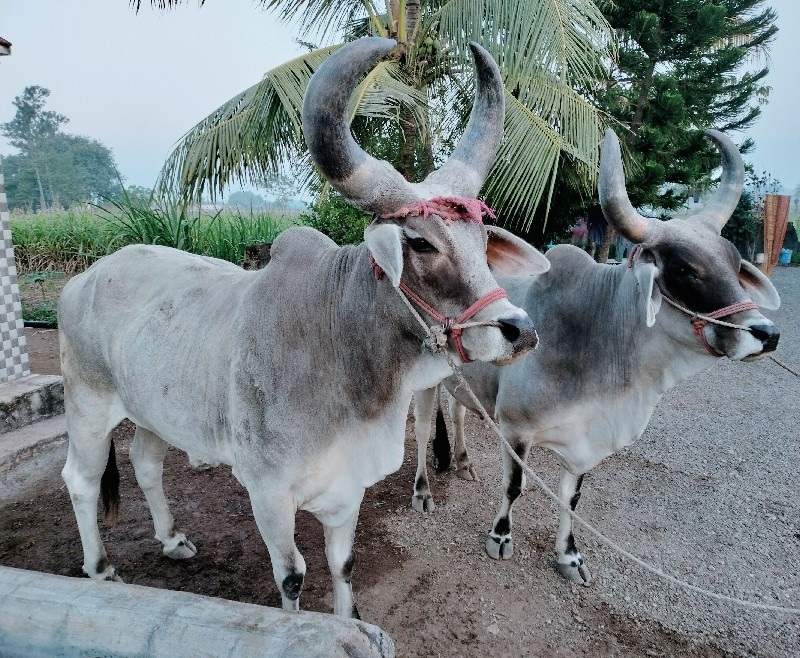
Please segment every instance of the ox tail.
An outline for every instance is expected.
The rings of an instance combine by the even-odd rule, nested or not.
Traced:
[[[114,441],[112,439],[110,443],[109,454],[105,470],[101,479],[100,488],[103,506],[104,520],[112,525],[117,523],[119,517],[120,499],[119,488],[120,478],[117,466]]]
[[[439,473],[446,471],[449,467],[451,462],[451,447],[449,442],[448,433],[441,404],[441,398],[439,394],[439,389],[437,386],[437,406],[434,438],[432,446],[436,471]]]

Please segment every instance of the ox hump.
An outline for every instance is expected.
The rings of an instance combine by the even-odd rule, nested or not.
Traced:
[[[314,263],[321,254],[327,251],[338,249],[338,245],[330,238],[322,233],[309,227],[293,227],[280,234],[275,240],[270,252],[271,257],[270,265],[279,264],[294,267],[300,265]]]
[[[546,256],[553,266],[557,266],[561,268],[571,269],[575,272],[593,267],[596,263],[591,256],[583,250],[572,245],[561,244],[553,247],[546,252]]]

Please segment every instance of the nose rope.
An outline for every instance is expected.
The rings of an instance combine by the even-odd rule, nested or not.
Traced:
[[[709,323],[743,331],[752,332],[751,328],[743,325],[723,321],[719,319],[740,312],[759,309],[756,303],[749,300],[732,304],[707,314],[701,314],[684,307],[661,290],[662,296],[670,305],[688,315],[693,328],[693,333],[698,337],[705,348],[712,356],[719,357],[724,355],[713,349],[706,339],[704,328]],[[638,253],[640,246],[636,244],[628,256],[627,267],[632,269],[634,262],[634,257]]]
[[[397,289],[401,298],[421,325],[425,328],[428,335],[424,343],[432,352],[437,353],[445,349],[447,342],[448,336],[452,337],[460,358],[465,364],[473,361],[467,355],[462,342],[462,334],[465,329],[482,326],[501,326],[498,321],[466,322],[484,308],[494,302],[508,297],[506,291],[498,287],[481,297],[456,318],[450,318],[439,312],[429,304],[406,284],[401,281]],[[429,326],[422,318],[412,304],[411,300],[437,321],[440,325]],[[372,255],[370,255],[370,264],[378,281],[383,275],[383,270],[377,263]]]

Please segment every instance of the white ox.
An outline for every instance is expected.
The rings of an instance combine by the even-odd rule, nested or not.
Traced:
[[[749,362],[777,348],[778,330],[754,306],[775,310],[781,302],[775,288],[756,268],[741,259],[734,246],[719,234],[738,201],[743,183],[743,165],[738,150],[728,138],[715,130],[706,133],[723,155],[723,177],[717,193],[703,211],[687,220],[658,221],[637,215],[627,198],[617,135],[608,130],[602,152],[599,193],[604,213],[611,225],[638,246],[627,265],[596,264],[584,251],[570,245],[557,246],[546,253],[552,268],[545,274],[499,280],[513,301],[529,312],[543,341],[542,348],[503,369],[481,364],[464,366],[464,376],[482,404],[496,420],[504,436],[523,459],[535,444],[552,450],[561,464],[560,499],[574,510],[579,499],[583,475],[602,460],[638,439],[644,432],[656,403],[667,389],[712,365],[721,356]],[[509,560],[513,552],[512,505],[526,483],[520,468],[503,449],[503,497],[485,546],[490,557]],[[419,462],[412,504],[420,512],[434,509],[427,476],[425,457],[437,390],[414,393]],[[559,571],[571,581],[588,583],[591,574],[574,542],[571,516],[562,510],[555,544]],[[475,477],[464,443],[464,410],[474,406],[454,377],[442,382],[449,392],[450,412],[454,427],[457,474],[467,480]],[[433,447],[443,471],[450,458],[443,418],[437,414],[437,437]],[[748,328],[750,332],[714,324],[692,323],[691,313],[711,314],[723,310],[716,318]],[[671,300],[690,310],[690,315],[672,306]]]
[[[544,271],[549,265],[542,255],[511,235],[477,221],[447,221],[438,216],[377,217],[365,231],[365,244],[340,248],[319,232],[304,227],[287,231],[274,242],[271,263],[262,271],[248,272],[228,263],[155,246],[131,246],[103,259],[65,286],[59,308],[61,354],[69,437],[68,457],[63,472],[77,519],[84,553],[83,571],[95,579],[118,579],[98,533],[96,507],[101,488],[107,511],[114,512],[119,499],[111,429],[125,417],[137,425],[130,456],[166,556],[191,558],[197,549],[175,525],[162,489],[163,457],[171,444],[206,462],[228,464],[249,493],[256,521],[270,554],[274,576],[286,609],[297,609],[306,567],[294,541],[295,512],[308,509],[322,522],[337,614],[357,616],[351,585],[353,535],[364,490],[401,466],[406,413],[414,390],[434,386],[451,371],[443,354],[423,348],[423,333],[396,290],[401,280],[449,318],[455,316],[497,286],[486,259],[500,271]],[[476,195],[495,155],[503,125],[503,88],[497,66],[485,50],[472,44],[479,79],[475,105],[464,136],[449,161],[422,184],[410,185],[387,163],[372,159],[354,142],[347,123],[347,102],[357,79],[396,47],[393,40],[366,38],[351,43],[330,57],[313,76],[304,101],[303,128],[312,157],[332,184],[356,204],[384,216],[433,197]],[[462,346],[471,359],[508,362],[536,345],[536,335],[528,315],[502,298],[485,306],[473,319],[494,324],[465,329]],[[387,276],[377,280],[370,263],[370,253]]]

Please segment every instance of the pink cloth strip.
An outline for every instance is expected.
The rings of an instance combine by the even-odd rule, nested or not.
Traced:
[[[483,224],[483,217],[486,216],[492,219],[496,218],[494,211],[480,199],[474,198],[444,197],[436,198],[407,205],[395,212],[380,215],[384,219],[400,218],[410,216],[422,216],[425,220],[431,215],[436,215],[443,219],[452,221],[459,220],[472,221]]]

